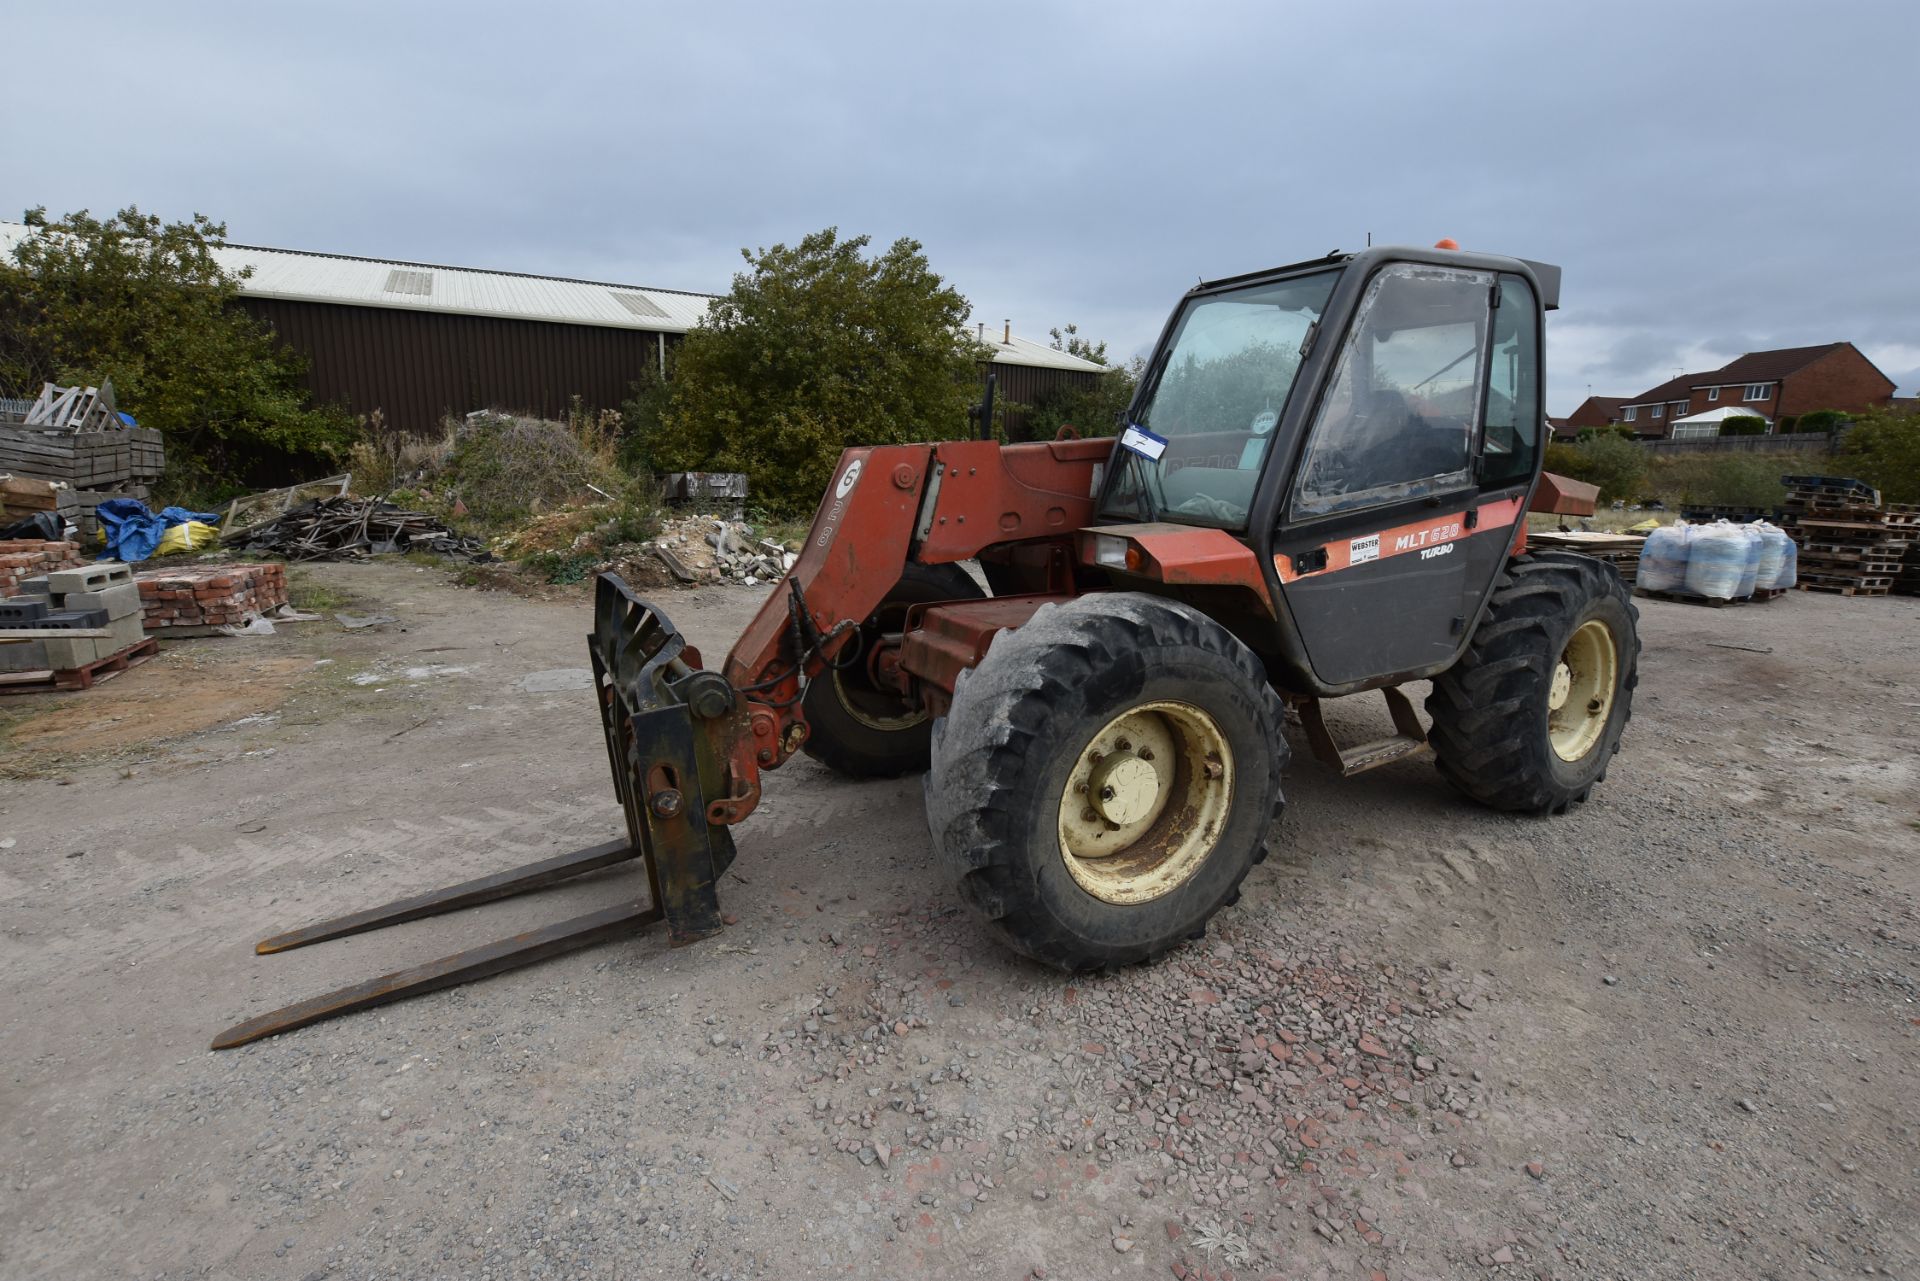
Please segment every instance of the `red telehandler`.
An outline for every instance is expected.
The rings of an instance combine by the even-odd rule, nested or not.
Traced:
[[[1616,571],[1593,558],[1526,548],[1527,511],[1592,512],[1592,489],[1542,473],[1543,312],[1557,306],[1557,267],[1442,247],[1377,247],[1195,286],[1168,320],[1118,437],[1015,444],[978,440],[847,449],[795,565],[717,669],[710,669],[662,611],[610,575],[599,579],[590,648],[609,759],[629,829],[623,839],[264,940],[263,954],[468,906],[632,859],[646,866],[646,897],[339,991],[240,1024],[215,1040],[216,1049],[527,963],[664,920],[676,945],[720,931],[715,885],[736,854],[731,829],[756,809],[763,775],[801,751],[859,778],[923,771],[931,839],[959,894],[1013,950],[1069,971],[1145,961],[1201,933],[1260,859],[1281,804],[1286,708],[1296,709],[1314,753],[1347,774],[1424,750],[1459,791],[1498,810],[1555,814],[1587,798],[1619,748],[1637,676],[1637,614]],[[1342,749],[1320,718],[1323,699],[1381,690],[1397,732],[1381,741]],[[1402,685],[1431,680],[1424,726]]]

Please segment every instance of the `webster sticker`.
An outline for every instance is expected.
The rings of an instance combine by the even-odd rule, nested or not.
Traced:
[[[1354,565],[1377,560],[1380,554],[1380,535],[1377,533],[1366,537],[1351,539],[1350,544],[1349,565]]]

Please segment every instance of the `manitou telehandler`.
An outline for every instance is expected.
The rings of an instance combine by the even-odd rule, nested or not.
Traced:
[[[720,931],[715,882],[735,857],[732,829],[755,811],[763,775],[802,751],[856,778],[925,771],[926,814],[937,856],[965,900],[1014,951],[1069,971],[1144,961],[1200,934],[1261,858],[1280,807],[1289,704],[1316,753],[1345,774],[1430,749],[1442,775],[1465,795],[1501,810],[1556,813],[1587,797],[1618,750],[1637,674],[1636,610],[1613,568],[1582,556],[1526,549],[1526,511],[1591,511],[1591,492],[1542,474],[1543,312],[1557,305],[1558,268],[1455,248],[1372,248],[1196,286],[1167,323],[1117,437],[1003,445],[987,439],[846,450],[796,563],[718,668],[710,670],[658,606],[602,575],[590,648],[610,764],[629,827],[624,839],[263,941],[265,953],[471,905],[638,857],[647,869],[647,897],[280,1010],[222,1033],[216,1049],[529,962],[665,919],[676,945]],[[1341,751],[1320,717],[1323,699],[1381,690],[1397,734]],[[1430,679],[1425,728],[1401,686]]]

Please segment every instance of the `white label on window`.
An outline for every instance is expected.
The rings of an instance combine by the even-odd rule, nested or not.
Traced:
[[[1151,461],[1159,461],[1167,449],[1168,440],[1136,425],[1129,424],[1124,430],[1120,438],[1120,444],[1125,448]]]
[[[1349,565],[1356,565],[1377,560],[1380,553],[1380,537],[1377,533],[1366,537],[1352,539],[1350,543]]]

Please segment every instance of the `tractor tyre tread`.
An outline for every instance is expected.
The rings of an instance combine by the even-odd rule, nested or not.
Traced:
[[[1258,658],[1219,624],[1184,604],[1130,593],[1105,593],[1041,607],[1024,626],[996,638],[985,659],[958,680],[950,712],[934,724],[932,769],[924,784],[929,830],[962,899],[1015,951],[1066,972],[1103,969],[1149,959],[1204,933],[1208,919],[1238,898],[1241,881],[1267,854],[1265,838],[1284,807],[1279,783],[1287,758],[1283,709]],[[1238,792],[1219,841],[1190,879],[1161,897],[1125,907],[1105,903],[1070,882],[1055,832],[1060,792],[1049,776],[1072,765],[1087,738],[1128,706],[1158,699],[1187,700],[1217,718],[1233,718],[1234,779],[1253,804],[1243,809]]]
[[[1587,800],[1620,747],[1638,678],[1638,611],[1614,567],[1578,553],[1550,551],[1524,554],[1509,563],[1497,578],[1487,612],[1457,664],[1434,680],[1426,707],[1432,722],[1429,736],[1438,770],[1457,790],[1492,809],[1525,813],[1559,813]],[[1553,755],[1545,728],[1545,692],[1568,636],[1597,612],[1623,621],[1614,629],[1622,672],[1612,714],[1599,742],[1584,761],[1561,765]]]

